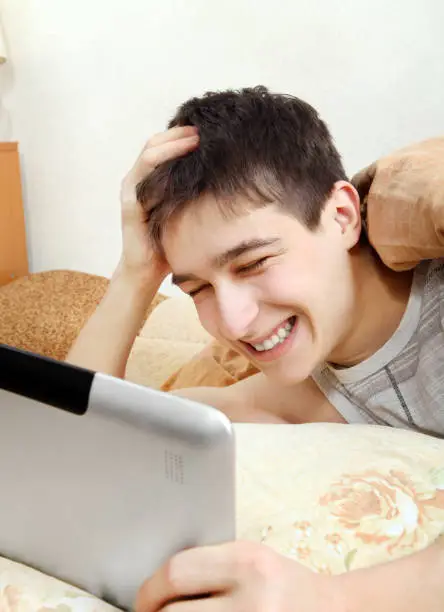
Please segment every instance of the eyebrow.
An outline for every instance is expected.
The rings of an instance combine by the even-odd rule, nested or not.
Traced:
[[[244,241],[222,253],[214,257],[212,261],[212,266],[216,268],[220,268],[226,265],[242,255],[251,251],[268,246],[274,245],[280,242],[280,238],[274,237],[276,238],[262,239],[253,239]],[[191,280],[200,280],[195,274],[173,274],[172,279],[172,284],[179,285]]]

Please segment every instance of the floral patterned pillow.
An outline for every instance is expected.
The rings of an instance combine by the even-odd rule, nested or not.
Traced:
[[[0,557],[0,612],[117,612],[115,608],[80,590],[25,566]]]
[[[244,425],[235,425],[237,441],[237,512],[238,538],[261,542],[317,571],[332,574],[387,561],[420,550],[435,541],[444,531],[444,441],[407,431],[364,425],[311,424],[307,425]],[[115,608],[75,588],[35,571],[0,557],[0,612],[115,612]]]
[[[434,542],[444,531],[444,441],[407,431],[364,425],[311,424],[294,426],[237,425],[238,453],[238,537],[261,542],[317,571],[334,574],[387,561],[419,550]]]

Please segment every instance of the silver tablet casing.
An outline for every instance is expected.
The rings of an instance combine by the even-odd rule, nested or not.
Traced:
[[[0,392],[0,555],[22,562],[77,586],[124,609],[132,609],[138,587],[175,553],[189,547],[217,544],[235,539],[235,466],[233,430],[229,421],[222,413],[210,407],[101,374],[95,374],[90,388],[88,408],[82,417],[7,391]]]

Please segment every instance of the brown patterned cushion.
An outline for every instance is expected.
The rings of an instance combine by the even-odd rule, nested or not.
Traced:
[[[353,182],[360,193],[362,206],[370,242],[386,265],[394,270],[406,270],[414,267],[422,260],[444,257],[444,136],[415,143],[396,151],[365,168],[353,177]]]
[[[57,270],[32,274],[0,287],[0,342],[60,360],[64,359],[71,345],[90,316],[101,300],[108,287],[109,280],[103,277],[76,271]],[[159,294],[148,311],[147,317],[153,308],[165,298]]]

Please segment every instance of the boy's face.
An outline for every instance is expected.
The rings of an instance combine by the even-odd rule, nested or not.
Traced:
[[[211,335],[243,354],[268,376],[284,385],[295,384],[308,377],[316,366],[324,360],[346,335],[352,318],[354,299],[354,287],[349,251],[359,238],[359,217],[357,203],[348,183],[336,187],[325,208],[319,229],[312,232],[278,206],[270,205],[263,208],[247,208],[244,214],[224,218],[215,202],[209,197],[183,213],[166,231],[163,241],[166,257],[173,271],[175,283],[193,297],[201,323]]]

